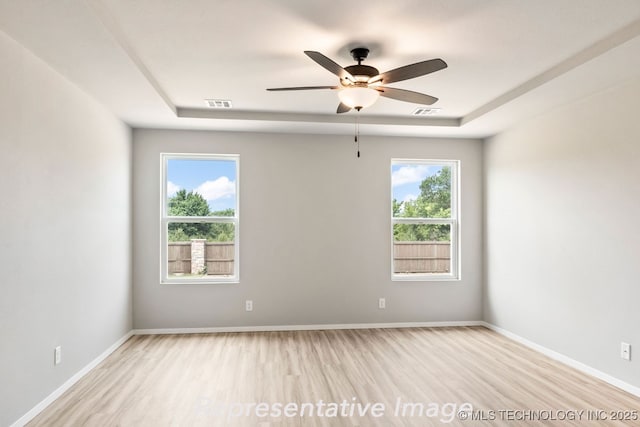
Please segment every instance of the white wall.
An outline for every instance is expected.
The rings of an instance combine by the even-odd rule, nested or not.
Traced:
[[[406,138],[362,137],[362,158],[356,159],[353,136],[197,132],[190,131],[134,130],[134,325],[136,329],[159,328],[327,324],[390,322],[460,321],[481,319],[481,226],[482,198],[481,177],[482,146],[478,140],[431,140]],[[236,153],[240,155],[240,283],[212,285],[160,285],[160,152],[189,153]],[[404,283],[390,281],[390,161],[391,157],[461,159],[462,180],[462,280],[458,282]],[[254,300],[254,312],[244,312],[244,299]],[[387,297],[387,310],[378,310],[378,297]]]
[[[493,138],[485,144],[486,267],[485,320],[539,344],[636,386],[640,386],[640,351],[632,363],[620,359],[620,341],[626,341],[640,350],[640,261],[640,122],[637,115],[640,110],[640,79],[619,87],[541,116]]]
[[[0,212],[0,424],[4,427],[14,422],[128,332],[131,328],[131,201],[131,130],[102,107],[0,31],[0,181],[2,190]],[[56,345],[62,345],[62,364],[53,367],[53,350]]]

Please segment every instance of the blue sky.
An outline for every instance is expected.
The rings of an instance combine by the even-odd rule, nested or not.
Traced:
[[[434,175],[442,169],[442,165],[410,164],[392,164],[392,184],[393,198],[399,201],[415,200],[420,193],[419,185],[428,176]]]
[[[185,189],[189,191],[195,191],[203,196],[207,201],[211,210],[216,211],[235,207],[236,191],[235,185],[236,177],[236,162],[232,160],[217,160],[205,159],[201,160],[185,159],[169,159],[167,165],[167,192],[170,196],[180,189]]]

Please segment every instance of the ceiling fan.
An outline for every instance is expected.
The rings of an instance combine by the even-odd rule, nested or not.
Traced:
[[[345,113],[353,109],[359,111],[363,108],[373,105],[379,96],[407,102],[428,105],[435,103],[438,99],[432,96],[412,91],[388,87],[384,85],[429,74],[446,68],[447,64],[441,59],[432,59],[404,66],[382,73],[372,66],[363,65],[362,61],[366,59],[369,53],[369,49],[361,47],[350,50],[353,58],[358,64],[343,67],[321,53],[314,51],[304,51],[304,53],[317,63],[340,78],[339,85],[272,88],[266,90],[271,91],[315,90],[322,89],[339,90],[338,94],[340,102],[336,113]]]

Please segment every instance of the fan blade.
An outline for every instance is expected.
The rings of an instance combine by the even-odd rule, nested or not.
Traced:
[[[439,99],[429,95],[407,90],[393,88],[380,86],[375,89],[379,91],[381,96],[397,100],[419,104],[428,105],[435,103]]]
[[[304,53],[317,63],[332,73],[338,76],[342,79],[347,79],[355,83],[355,78],[348,72],[342,67],[329,58],[322,54],[316,51],[304,51]]]
[[[345,113],[351,110],[351,107],[350,107],[343,103],[340,103],[336,111],[338,114]]]
[[[268,91],[286,91],[307,90],[329,89],[338,89],[338,86],[307,86],[305,87],[291,87],[275,88],[271,88],[265,89]]]
[[[421,76],[438,71],[447,67],[447,64],[441,59],[437,58],[397,68],[383,73],[373,77],[369,80],[369,84],[374,83],[381,80],[383,84],[388,84]]]

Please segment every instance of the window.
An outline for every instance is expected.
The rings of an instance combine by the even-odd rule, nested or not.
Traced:
[[[391,205],[392,229],[392,280],[442,280],[459,278],[458,255],[458,161],[438,160],[411,160],[393,159],[391,166],[392,201]]]
[[[239,278],[238,256],[239,252],[238,180],[239,156],[232,155],[162,154],[162,216],[161,283],[204,283],[237,282]]]

